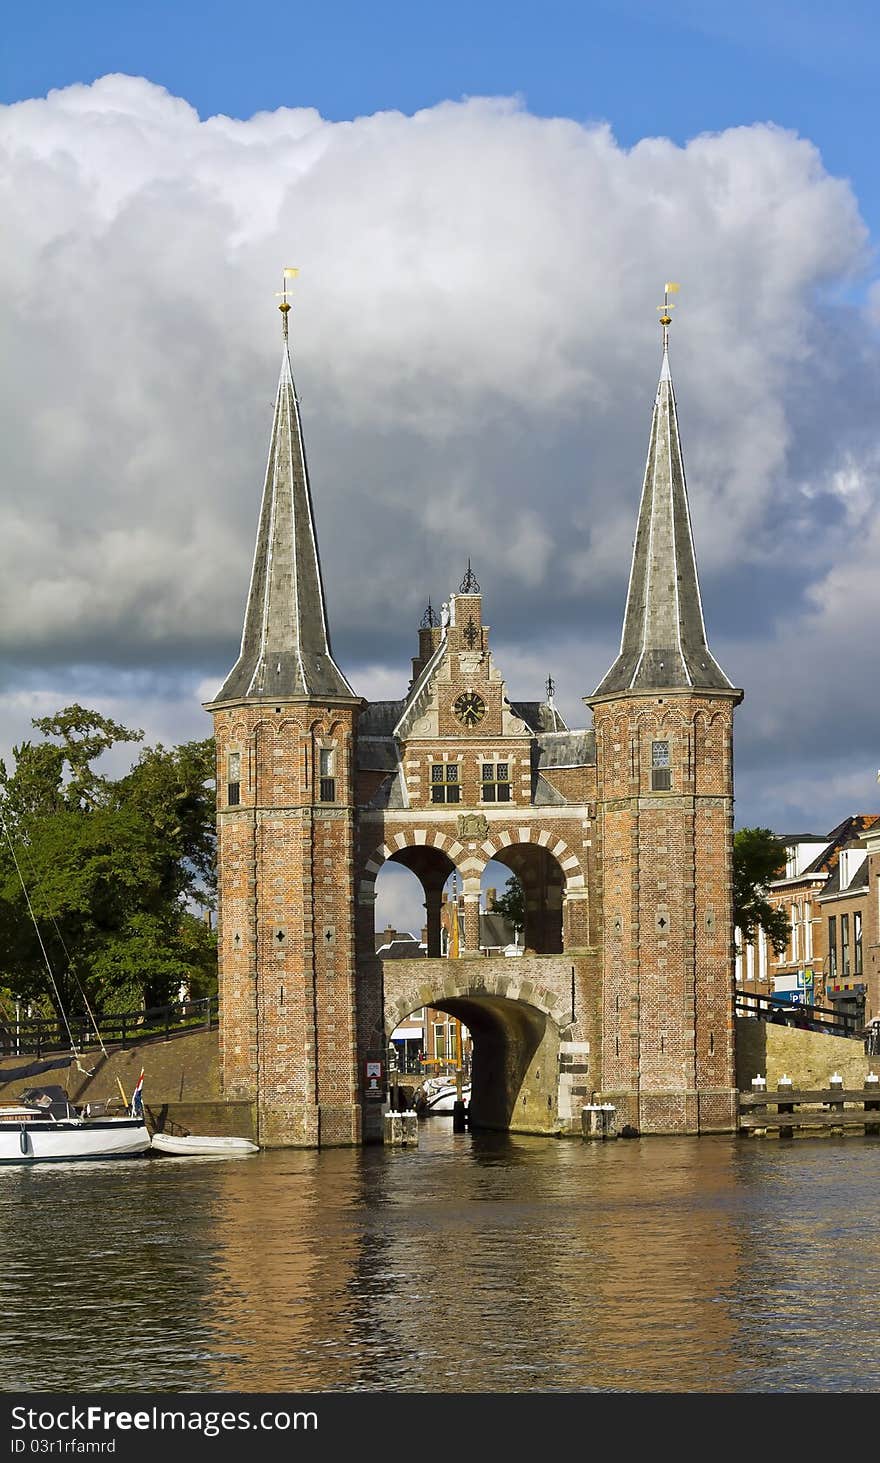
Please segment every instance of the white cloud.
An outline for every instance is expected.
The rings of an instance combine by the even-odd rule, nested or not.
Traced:
[[[0,426],[7,452],[1,506],[0,649],[61,688],[66,664],[103,666],[111,701],[122,669],[146,689],[161,668],[177,666],[177,692],[153,697],[190,729],[237,652],[279,350],[271,298],[282,264],[299,265],[293,331],[336,656],[365,695],[402,694],[427,593],[439,604],[472,557],[496,640],[518,649],[502,664],[515,695],[538,695],[549,669],[563,685],[571,718],[616,650],[658,355],[655,307],[664,278],[680,279],[673,358],[710,637],[733,650],[749,698],[739,715],[749,756],[768,748],[766,727],[808,714],[826,734],[838,707],[808,713],[809,675],[794,652],[805,632],[839,657],[832,673],[842,689],[872,646],[859,606],[874,602],[878,353],[869,315],[827,304],[837,286],[867,271],[867,239],[849,183],[829,176],[812,144],[770,124],[736,128],[679,146],[657,137],[623,150],[606,127],[531,116],[515,99],[478,99],[330,124],[308,108],[202,121],[191,106],[141,78],[113,76],[0,110],[0,312],[8,345],[0,378]]]

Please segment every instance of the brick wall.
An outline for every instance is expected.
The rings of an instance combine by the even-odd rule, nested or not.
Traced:
[[[218,928],[224,1097],[256,1101],[262,1144],[331,1144],[358,1141],[360,1131],[355,992],[353,881],[354,821],[352,791],[353,706],[287,705],[272,707],[257,703],[216,711],[220,916]],[[332,804],[320,802],[320,749],[332,752],[336,795]],[[238,804],[228,801],[229,753],[238,755],[241,773]]]
[[[603,1074],[605,1094],[617,1093],[633,1125],[643,1130],[699,1130],[733,1125],[734,1074],[732,910],[732,698],[695,695],[619,698],[594,705],[596,733],[605,917]],[[653,786],[652,743],[669,744],[669,790]]]

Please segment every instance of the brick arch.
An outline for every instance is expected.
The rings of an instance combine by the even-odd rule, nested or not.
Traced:
[[[547,829],[529,826],[492,830],[492,837],[485,840],[480,845],[484,857],[482,868],[493,858],[510,846],[523,846],[530,843],[543,848],[554,858],[561,868],[567,889],[582,888],[586,886],[585,872],[580,859],[562,838]]]
[[[425,976],[419,971],[396,997],[387,1001],[384,1010],[386,1032],[390,1034],[410,1012],[426,1005],[439,1004],[455,999],[498,997],[535,1008],[552,1021],[560,1032],[571,1026],[571,1011],[569,998],[536,980],[531,970],[528,979],[516,969],[500,974],[493,972],[487,973],[481,961],[443,962],[447,969],[429,999],[425,997]],[[528,996],[522,996],[522,988],[528,984]],[[518,960],[511,960],[508,964],[518,966]]]
[[[636,724],[640,731],[657,730],[667,727],[683,730],[688,729],[692,724],[692,718],[684,714],[672,704],[659,709],[653,707],[640,712],[636,718]]]
[[[361,891],[365,892],[375,884],[376,877],[383,864],[405,848],[434,848],[447,856],[461,873],[463,868],[459,861],[460,855],[465,852],[465,845],[458,839],[429,828],[398,830],[388,835],[388,840],[376,846],[365,862],[360,878]]]

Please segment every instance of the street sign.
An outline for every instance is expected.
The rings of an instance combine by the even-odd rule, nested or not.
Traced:
[[[369,1098],[380,1099],[384,1098],[385,1090],[383,1062],[379,1060],[367,1060],[365,1064],[365,1096]]]

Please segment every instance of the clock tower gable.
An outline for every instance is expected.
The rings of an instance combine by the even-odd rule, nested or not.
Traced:
[[[530,728],[508,703],[505,680],[495,664],[489,645],[489,627],[483,623],[481,594],[476,589],[450,596],[443,606],[440,624],[423,626],[420,635],[420,656],[414,660],[412,681],[393,732],[399,742],[425,738],[528,737]]]

